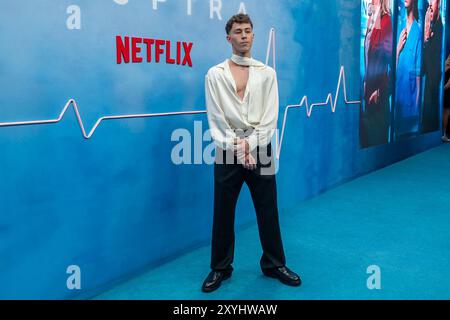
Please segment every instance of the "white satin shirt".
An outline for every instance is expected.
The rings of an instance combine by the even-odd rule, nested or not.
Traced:
[[[249,66],[249,76],[243,100],[237,95],[236,85],[229,66],[229,58],[225,61],[209,69],[205,77],[205,92],[208,121],[212,137],[216,145],[223,149],[234,150],[234,138],[239,137],[246,137],[251,152],[258,146],[262,147],[269,144],[277,126],[279,106],[278,87],[276,73],[274,69],[261,63],[257,66]],[[238,129],[246,131],[245,136],[240,136]]]

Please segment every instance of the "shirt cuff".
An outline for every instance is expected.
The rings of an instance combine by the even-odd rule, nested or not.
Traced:
[[[258,143],[258,139],[257,135],[254,133],[247,137],[247,141],[249,145],[250,150],[248,151],[251,152],[257,147]]]
[[[213,140],[216,146],[224,150],[227,150],[234,151],[234,143],[232,142],[226,141],[220,142],[216,140]]]

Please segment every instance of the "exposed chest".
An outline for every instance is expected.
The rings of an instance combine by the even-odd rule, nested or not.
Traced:
[[[248,84],[249,74],[249,67],[235,66],[230,66],[230,70],[236,86],[236,93],[242,101],[244,97],[245,91]]]

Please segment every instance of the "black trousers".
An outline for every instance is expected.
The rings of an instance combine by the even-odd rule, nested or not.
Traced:
[[[235,210],[239,194],[244,181],[249,188],[256,213],[260,239],[263,251],[260,263],[261,269],[269,269],[283,266],[286,264],[279,223],[275,173],[271,145],[265,150],[257,148],[257,169],[253,170],[246,169],[239,163],[231,151],[225,151],[219,148],[216,149],[216,160],[214,166],[214,212],[212,240],[211,269],[218,271],[233,270],[232,264],[234,259],[235,237],[234,229],[235,215]],[[268,155],[263,162],[261,155]],[[227,158],[233,161],[221,161]]]

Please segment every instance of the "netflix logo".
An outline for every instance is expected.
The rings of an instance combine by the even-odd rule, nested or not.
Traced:
[[[134,37],[124,36],[126,37],[116,36],[117,64],[126,63],[142,63],[144,60],[148,63],[154,62],[159,63],[164,60],[166,64],[174,64],[192,67],[191,51],[193,46],[193,42],[172,42],[168,40]]]

